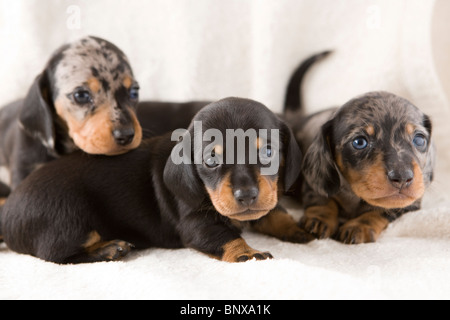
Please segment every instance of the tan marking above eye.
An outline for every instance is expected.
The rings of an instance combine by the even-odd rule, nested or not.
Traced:
[[[215,153],[219,155],[223,155],[223,146],[221,145],[216,145],[213,150],[214,150]]]
[[[375,130],[373,126],[369,125],[366,128],[365,126],[365,131],[366,131],[368,135],[373,136],[375,134]]]
[[[406,127],[406,131],[409,135],[413,135],[415,131],[415,126],[412,124],[407,124]]]
[[[88,82],[87,82],[90,89],[93,93],[98,93],[100,90],[101,86],[100,82],[97,78],[93,77],[89,79]]]
[[[264,143],[264,140],[260,138],[257,138],[256,141],[256,148],[259,149],[262,147],[263,147]]]
[[[131,77],[127,76],[126,76],[123,81],[122,83],[125,87],[125,88],[129,89],[133,83],[133,81]]]

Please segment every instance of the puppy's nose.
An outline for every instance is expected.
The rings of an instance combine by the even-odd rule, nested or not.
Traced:
[[[123,129],[115,129],[112,133],[115,140],[118,145],[125,146],[130,144],[133,140],[135,135],[135,131],[134,128],[125,128]]]
[[[257,199],[259,194],[259,190],[255,187],[250,187],[252,188],[241,188],[234,191],[234,196],[237,202],[242,205],[245,206],[249,206],[255,203]]]
[[[409,187],[412,183],[414,178],[414,174],[412,170],[410,169],[402,169],[400,170],[392,170],[388,172],[388,176],[389,180],[394,187],[400,189],[404,189],[402,188]]]

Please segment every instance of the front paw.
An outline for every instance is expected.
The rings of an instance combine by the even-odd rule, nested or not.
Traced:
[[[283,241],[294,243],[298,243],[303,244],[308,243],[314,240],[315,238],[313,235],[297,225],[293,225],[279,238]]]
[[[342,242],[346,244],[353,244],[372,243],[376,241],[380,235],[383,230],[387,227],[389,221],[380,214],[380,212],[373,211],[364,214],[359,217],[349,221],[344,224],[339,230],[338,239]]]
[[[304,216],[300,221],[300,227],[302,228],[311,234],[320,239],[324,239],[329,238],[333,235],[335,231],[335,227],[333,226],[328,222],[320,219],[321,218],[315,217],[308,217]]]
[[[257,231],[263,234],[275,237],[283,241],[295,243],[307,243],[314,240],[314,237],[303,229],[299,227],[295,220],[281,207],[277,207],[264,217],[257,221],[253,222],[252,227]]]
[[[95,260],[100,261],[115,261],[120,260],[126,256],[134,247],[134,245],[125,241],[119,240],[114,240],[107,242],[100,242],[95,244],[90,247],[86,248],[87,252],[90,256],[95,258]]]
[[[261,260],[273,259],[273,257],[270,252],[262,252],[254,250],[256,251],[249,253],[245,253],[236,257],[233,258],[232,261],[227,261],[230,262],[245,262],[252,259]]]
[[[253,259],[260,260],[273,259],[273,256],[268,252],[263,252],[253,249],[247,245],[243,239],[239,238],[228,243],[223,246],[223,254],[221,260],[227,262],[235,263],[236,262],[245,262]]]
[[[369,226],[350,222],[343,225],[339,230],[338,239],[342,242],[346,244],[354,244],[371,243],[375,242],[378,237],[377,231]]]
[[[307,208],[304,215],[300,221],[300,227],[304,229],[318,238],[323,239],[332,237],[336,232],[338,228],[337,209],[331,206],[335,204],[331,202],[326,206],[315,206]]]

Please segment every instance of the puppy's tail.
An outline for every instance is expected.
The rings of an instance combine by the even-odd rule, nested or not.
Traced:
[[[296,69],[292,75],[288,84],[285,100],[284,107],[284,114],[288,111],[294,112],[302,109],[302,105],[301,88],[300,88],[305,75],[312,65],[326,57],[333,52],[331,51],[327,51],[314,55],[307,59],[302,62],[300,66]]]
[[[3,241],[2,223],[2,216],[3,208],[3,204],[0,204],[0,243],[4,242]]]

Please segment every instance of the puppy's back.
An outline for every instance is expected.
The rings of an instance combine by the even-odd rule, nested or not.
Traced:
[[[152,208],[158,213],[158,205],[152,194],[153,193],[149,168],[151,164],[151,148],[145,147],[117,157],[93,156],[78,152],[51,162],[31,174],[10,196],[4,206],[1,219],[3,236],[8,247],[16,252],[34,255],[43,259],[64,264],[64,259],[77,253],[87,238],[90,231],[95,230],[106,236],[110,235],[101,228],[113,224],[118,224],[118,233],[128,234],[126,223],[131,215],[145,215],[141,208]],[[134,232],[136,236],[134,240],[139,243],[139,230]]]

